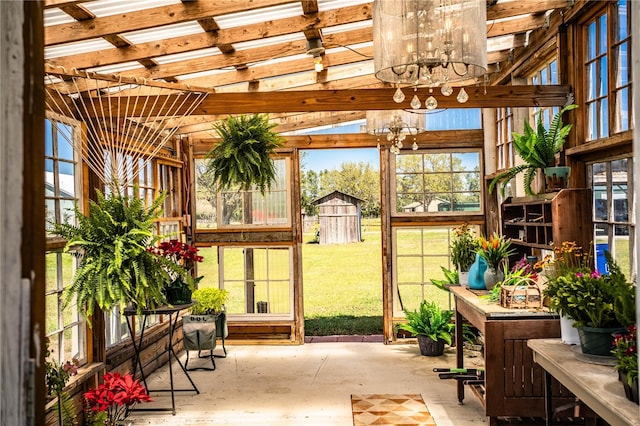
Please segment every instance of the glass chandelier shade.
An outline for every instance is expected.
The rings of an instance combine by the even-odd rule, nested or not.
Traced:
[[[485,74],[487,67],[486,0],[375,0],[373,10],[374,69],[376,78],[382,81],[398,85],[434,87],[441,86],[442,95],[449,96],[454,92],[449,83],[480,77]],[[404,96],[397,95],[394,100],[400,99],[404,100]]]
[[[387,141],[391,143],[390,152],[394,154],[398,154],[408,136],[414,136],[412,147],[415,151],[418,147],[415,136],[420,133],[426,131],[426,115],[423,113],[414,113],[403,110],[395,110],[391,111],[383,110],[368,110],[366,113],[366,127],[367,133],[374,135],[378,137],[378,144],[380,144],[380,137],[386,135]]]

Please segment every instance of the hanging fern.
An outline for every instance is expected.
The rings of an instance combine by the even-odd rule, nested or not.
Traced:
[[[268,115],[255,114],[250,116],[243,115],[235,117],[231,116],[213,126],[222,140],[206,155],[209,160],[207,165],[208,171],[212,172],[214,181],[220,190],[224,190],[237,187],[241,190],[250,190],[255,186],[264,194],[276,180],[276,170],[271,156],[282,143],[283,139],[272,130],[276,124],[270,124]]]
[[[63,302],[65,307],[76,298],[79,307],[85,307],[83,313],[88,322],[97,307],[106,312],[115,306],[125,307],[130,304],[139,311],[167,303],[162,290],[165,284],[172,281],[168,272],[182,275],[188,283],[193,284],[193,278],[183,269],[170,260],[147,250],[162,237],[154,234],[154,220],[160,217],[165,195],[159,197],[146,209],[143,200],[137,197],[115,194],[106,197],[97,190],[97,202],[90,201],[89,212],[85,216],[76,207],[77,226],[66,223],[53,225],[54,233],[68,240],[65,250],[78,258],[79,263],[71,284],[65,291]]]

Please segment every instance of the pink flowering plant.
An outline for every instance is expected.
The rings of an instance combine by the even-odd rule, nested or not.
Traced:
[[[637,337],[637,325],[634,324],[629,325],[624,333],[616,334],[613,345],[613,349],[612,352],[616,359],[616,363],[615,367],[617,371],[626,375],[629,386],[632,386],[633,381],[638,379],[638,360]]]
[[[609,328],[624,327],[635,322],[635,286],[628,282],[618,266],[609,253],[605,253],[610,272],[607,276],[595,270],[578,269],[550,279],[544,292],[550,299],[550,308],[574,320],[574,327],[584,326],[600,328]]]
[[[193,274],[196,263],[203,262],[203,257],[198,254],[198,248],[194,246],[184,243],[178,240],[171,240],[160,243],[157,247],[152,247],[149,250],[163,259],[170,261],[171,266],[167,268],[172,281],[164,287],[164,292],[167,298],[168,303],[173,304],[185,304],[191,302],[192,291],[197,283],[202,277],[194,279]]]
[[[129,411],[135,404],[152,401],[145,387],[129,373],[122,375],[117,372],[113,373],[104,373],[103,382],[95,389],[88,390],[84,395],[88,408],[93,412],[106,413],[105,425],[112,426],[125,419]]]

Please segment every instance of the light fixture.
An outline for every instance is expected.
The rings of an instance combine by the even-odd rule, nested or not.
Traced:
[[[387,141],[391,143],[390,152],[394,154],[398,154],[403,146],[407,136],[413,136],[412,150],[418,149],[416,135],[426,130],[426,115],[423,113],[415,113],[403,110],[386,111],[382,110],[368,110],[366,113],[366,132],[378,137],[378,149],[380,146],[380,137],[386,134]]]
[[[321,55],[325,53],[325,49],[322,44],[322,40],[319,38],[307,40],[307,49],[306,54],[313,56],[314,60],[314,68],[316,72],[321,72],[324,68]]]
[[[373,16],[374,67],[376,79],[396,85],[397,89],[393,99],[399,103],[404,101],[405,96],[401,89],[401,85],[417,87],[421,86],[430,87],[430,96],[424,101],[426,109],[436,109],[437,101],[433,94],[433,88],[439,86],[443,96],[450,96],[454,91],[450,83],[476,78],[485,74],[487,66],[486,7],[486,0],[374,0]],[[468,101],[468,95],[462,87],[456,99],[462,103]],[[414,94],[410,104],[412,108],[419,109],[422,101]]]

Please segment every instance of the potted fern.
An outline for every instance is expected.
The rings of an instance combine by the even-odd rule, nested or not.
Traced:
[[[455,324],[452,321],[454,311],[442,310],[433,302],[423,300],[416,311],[405,310],[405,314],[408,322],[399,324],[396,328],[410,332],[412,336],[416,336],[419,344],[421,354],[425,356],[439,356],[443,354],[445,343],[451,345]]]
[[[524,163],[510,168],[495,176],[489,185],[489,192],[492,193],[496,185],[501,184],[501,191],[503,195],[507,184],[520,173],[524,173],[524,187],[526,195],[534,195],[531,185],[539,169],[545,172],[545,180],[547,191],[551,192],[565,187],[570,169],[565,166],[556,167],[555,156],[561,150],[572,127],[571,123],[564,126],[562,119],[564,112],[572,110],[579,106],[572,104],[564,107],[554,116],[548,129],[543,124],[543,110],[539,112],[535,131],[525,119],[523,134],[512,132],[514,148]]]
[[[271,186],[276,177],[276,170],[271,155],[275,154],[275,149],[282,145],[283,139],[272,130],[276,125],[269,122],[269,115],[259,114],[249,115],[231,116],[224,120],[215,124],[214,128],[222,140],[207,154],[208,162],[208,171],[212,172],[213,180],[220,190],[238,188],[246,191],[256,187],[264,194]]]
[[[169,259],[157,254],[151,248],[162,237],[154,234],[154,221],[160,217],[165,196],[159,196],[147,209],[142,198],[114,193],[106,197],[97,190],[97,201],[90,201],[89,212],[85,215],[76,208],[77,225],[66,223],[52,224],[54,233],[68,240],[64,251],[70,251],[79,261],[71,284],[65,291],[63,302],[66,307],[74,298],[89,323],[96,308],[106,312],[116,306],[124,308],[130,305],[140,312],[144,309],[152,309],[167,302],[162,289],[172,281],[170,274],[181,276],[188,284],[193,285],[193,279],[186,270]]]

